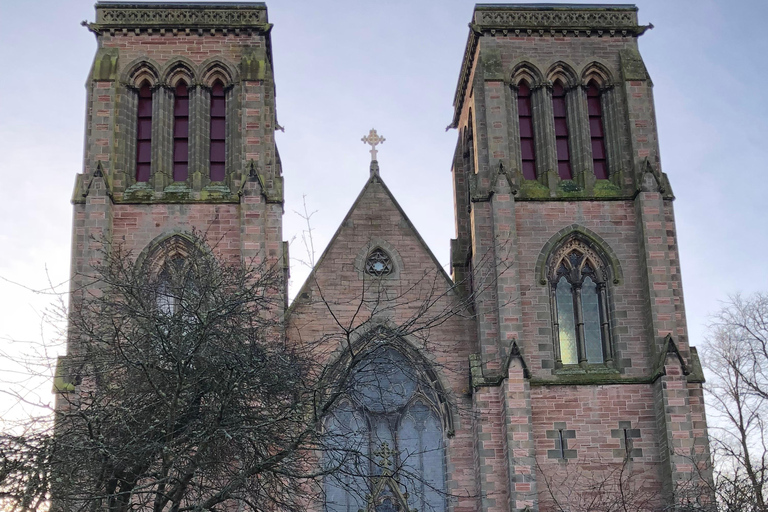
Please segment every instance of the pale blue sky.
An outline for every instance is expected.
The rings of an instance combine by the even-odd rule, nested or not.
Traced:
[[[379,152],[382,176],[440,261],[447,265],[449,239],[454,236],[450,168],[457,132],[445,130],[452,117],[452,101],[474,2],[466,1],[278,1],[267,2],[274,50],[278,116],[286,132],[277,134],[286,184],[285,239],[301,234],[302,221],[293,211],[302,209],[302,194],[314,214],[315,244],[319,255],[368,177],[369,153],[360,139],[373,126],[388,139]],[[640,38],[640,48],[654,83],[663,170],[668,174],[677,199],[675,205],[691,342],[700,346],[708,316],[729,293],[768,290],[766,206],[768,169],[768,107],[765,90],[768,37],[763,25],[768,13],[767,1],[642,0],[637,2],[641,24],[653,23],[657,27]],[[93,0],[0,1],[0,9],[0,161],[3,196],[0,206],[0,276],[38,288],[46,284],[46,268],[54,282],[66,281],[69,271],[72,186],[82,164],[85,81],[96,46],[94,36],[78,24],[94,19]],[[0,339],[32,340],[40,337],[39,314],[46,301],[5,282],[0,282]],[[307,272],[294,261],[292,290],[298,289]],[[295,241],[290,254],[301,258],[304,249]]]

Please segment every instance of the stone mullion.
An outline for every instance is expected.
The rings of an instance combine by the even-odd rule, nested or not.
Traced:
[[[550,284],[550,310],[553,327],[554,350],[555,360],[555,368],[562,368],[562,359],[559,335],[559,321],[557,305],[556,286]]]
[[[570,89],[566,95],[566,110],[569,141],[570,160],[573,170],[574,180],[581,186],[589,190],[593,187],[595,179],[592,164],[591,140],[588,123],[588,113],[586,92],[580,85]]]
[[[173,119],[173,91],[164,86],[159,86],[152,93],[152,117],[151,172],[155,191],[160,192],[173,181],[173,145],[172,141]]]
[[[572,285],[573,295],[573,299],[574,315],[576,327],[577,347],[578,362],[583,365],[588,362],[586,350],[584,321],[582,308],[581,283]]]
[[[121,134],[119,150],[122,154],[120,160],[121,166],[117,167],[122,175],[122,180],[118,179],[116,184],[120,190],[124,190],[136,182],[136,152],[138,104],[138,91],[130,87],[124,87],[124,91],[121,97],[121,101],[119,117],[123,127]]]
[[[614,87],[606,87],[601,94],[601,106],[603,114],[602,119],[604,126],[604,137],[606,149],[607,164],[610,179],[618,186],[624,186],[621,182],[620,176],[623,165],[622,161],[621,134],[621,127],[617,110],[616,91]]]
[[[539,86],[532,90],[532,99],[534,134],[534,143],[536,154],[537,175],[540,182],[549,188],[553,195],[556,191],[559,180],[557,169],[557,160],[555,144],[554,115],[550,89],[546,86]]]
[[[605,283],[597,283],[598,292],[601,335],[604,358],[604,362],[609,365],[612,365],[613,361],[613,350],[610,331],[609,313],[607,303],[607,292]]]
[[[194,190],[199,191],[207,182],[207,170],[208,166],[204,154],[204,149],[208,144],[208,139],[206,127],[209,123],[208,118],[209,103],[207,89],[201,85],[197,85],[190,89],[190,135],[189,139],[190,147],[190,160],[189,165],[191,182]]]

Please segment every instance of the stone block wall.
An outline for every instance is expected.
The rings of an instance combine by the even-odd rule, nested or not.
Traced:
[[[472,420],[478,414],[487,414],[474,408],[470,400],[469,355],[473,350],[473,325],[449,279],[379,178],[374,175],[364,188],[321,257],[287,314],[287,334],[289,341],[313,348],[319,364],[333,364],[358,337],[378,327],[387,328],[423,358],[436,374],[450,403],[454,431],[445,431],[447,491],[458,496],[451,506],[456,512],[468,512],[482,509],[476,487],[476,443],[486,446],[481,450],[496,452],[501,446],[501,416],[489,413],[487,423]],[[391,276],[374,278],[362,271],[366,256],[376,247],[382,247],[392,258],[395,270]],[[497,409],[502,403],[498,388],[492,388]],[[485,474],[496,475],[496,468],[488,466],[480,469]],[[500,479],[499,489],[505,490],[504,478],[500,473],[492,478]],[[491,440],[477,430],[493,429]],[[503,469],[503,457],[497,464]]]
[[[658,496],[657,505],[673,503],[682,482],[693,482],[709,459],[702,402],[700,367],[687,338],[673,208],[674,196],[660,162],[651,81],[637,48],[637,38],[648,29],[638,25],[635,6],[481,5],[476,7],[454,102],[454,126],[459,132],[453,167],[457,234],[452,253],[454,278],[478,272],[484,261],[495,261],[494,287],[476,291],[478,356],[486,372],[509,365],[507,403],[517,406],[506,411],[508,493],[510,510],[555,510],[549,485],[580,477],[581,483],[573,483],[571,506],[589,494],[588,480],[597,481],[606,471],[631,465],[639,495]],[[551,289],[543,267],[550,253],[569,233],[581,233],[611,261],[611,279],[607,286],[613,360],[605,371],[595,368],[556,368]],[[610,179],[598,180],[593,173],[584,88],[592,79],[599,85]],[[565,84],[572,181],[558,176],[550,89],[556,79]],[[537,178],[523,178],[516,87],[523,78],[531,87]],[[493,493],[497,483],[479,473],[479,488]],[[524,365],[524,386],[512,369],[517,357]],[[483,388],[475,403],[484,408],[491,390]],[[674,393],[674,418],[670,417],[670,393]],[[475,454],[482,468],[484,452]]]

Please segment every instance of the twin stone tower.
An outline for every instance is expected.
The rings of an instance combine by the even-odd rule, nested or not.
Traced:
[[[651,81],[638,50],[637,38],[645,32],[634,5],[479,4],[474,9],[453,103],[457,143],[452,166],[456,231],[448,274],[437,261],[372,165],[370,178],[292,304],[287,301],[288,254],[282,231],[284,173],[275,143],[275,82],[267,7],[261,3],[105,3],[96,3],[96,21],[87,26],[97,36],[98,48],[88,80],[85,162],[75,184],[72,259],[73,286],[78,286],[101,248],[97,240],[110,240],[139,257],[158,254],[171,259],[192,228],[219,242],[213,250],[222,260],[268,262],[285,270],[278,314],[288,341],[323,340],[319,357],[338,358],[343,350],[332,334],[339,324],[351,325],[359,336],[386,331],[386,360],[394,369],[415,365],[427,372],[429,384],[397,383],[405,392],[378,409],[350,399],[348,412],[368,427],[371,454],[386,440],[396,460],[415,441],[410,464],[422,477],[422,486],[391,498],[397,511],[561,511],[563,495],[574,510],[595,491],[590,482],[603,481],[615,486],[616,473],[631,479],[632,489],[648,498],[648,510],[707,498],[697,491],[710,478],[701,366],[687,333],[671,187],[660,160]],[[329,481],[320,511],[375,510],[377,496],[363,497]],[[426,300],[445,315],[417,335],[398,328],[418,315]],[[58,382],[61,392],[75,392]]]

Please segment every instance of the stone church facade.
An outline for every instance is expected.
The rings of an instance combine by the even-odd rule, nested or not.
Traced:
[[[707,499],[699,485],[707,480],[708,448],[700,363],[687,334],[671,188],[660,162],[651,83],[636,43],[647,27],[639,26],[635,6],[480,4],[474,10],[454,101],[453,124],[458,136],[453,168],[456,238],[451,241],[450,275],[441,267],[379,175],[377,161],[371,163],[370,178],[290,307],[286,289],[278,290],[286,337],[293,342],[316,340],[319,358],[331,364],[363,340],[377,339],[382,349],[370,362],[399,393],[377,405],[366,402],[366,382],[358,383],[360,397],[343,402],[328,428],[348,429],[375,458],[386,441],[390,457],[417,476],[405,492],[395,483],[367,500],[390,510],[496,511],[604,510],[586,506],[622,492],[642,510]],[[106,238],[141,256],[160,250],[180,233],[195,229],[218,241],[215,251],[223,260],[267,262],[288,271],[288,247],[282,235],[283,171],[274,139],[276,123],[270,28],[264,3],[206,4],[98,3],[92,30],[99,44],[88,82],[85,162],[75,184],[72,268],[73,286],[79,286]],[[359,483],[325,484],[326,511],[367,510],[366,498],[347,491]]]

